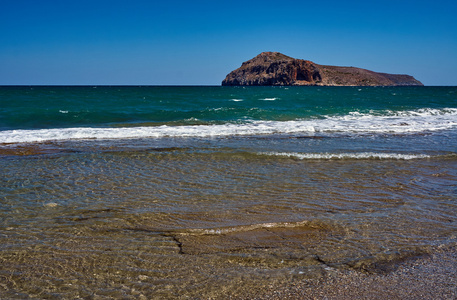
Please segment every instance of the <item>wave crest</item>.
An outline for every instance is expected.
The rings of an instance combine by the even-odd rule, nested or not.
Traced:
[[[183,137],[214,137],[283,134],[305,134],[312,135],[317,133],[328,134],[364,134],[368,133],[377,134],[404,134],[446,130],[457,128],[457,109],[453,108],[443,109],[422,109],[411,111],[387,112],[381,114],[375,112],[369,113],[352,112],[343,116],[329,116],[319,119],[294,120],[290,121],[246,121],[242,123],[230,123],[214,125],[151,126],[107,128],[72,128],[28,130],[14,130],[0,131],[0,143],[16,143],[39,142],[58,140],[89,139],[117,139],[140,138]]]

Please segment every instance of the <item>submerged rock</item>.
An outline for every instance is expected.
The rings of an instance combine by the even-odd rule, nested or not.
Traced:
[[[227,86],[252,85],[256,86],[291,85],[310,85],[333,86],[422,86],[423,84],[410,75],[400,75],[374,72],[369,70],[353,67],[345,67],[321,65],[315,63],[307,60],[297,59],[290,57],[278,52],[263,52],[252,59],[243,63],[241,67],[229,73],[222,82],[222,86]]]

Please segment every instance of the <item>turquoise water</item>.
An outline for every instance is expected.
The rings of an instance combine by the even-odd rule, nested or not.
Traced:
[[[420,109],[436,109],[455,108],[456,104],[455,88],[439,87],[403,87],[399,88],[381,87],[377,88],[369,87],[102,87],[4,87],[0,88],[0,105],[1,109],[0,130],[84,127],[111,127],[143,125],[179,125],[239,123],[256,120],[273,121],[283,121],[342,116],[357,112],[362,114],[387,115],[397,112],[414,111]]]
[[[264,287],[305,278],[323,276],[334,269],[351,269],[364,272],[385,272],[385,266],[456,244],[457,238],[457,87],[93,87],[0,87],[0,242],[0,298],[189,298],[226,298],[230,296],[251,297]]]

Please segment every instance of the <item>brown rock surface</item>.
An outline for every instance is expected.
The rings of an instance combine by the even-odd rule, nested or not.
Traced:
[[[375,72],[355,67],[343,67],[322,65],[316,64],[308,60],[296,59],[277,52],[263,52],[252,59],[243,63],[241,67],[229,73],[223,81],[221,85],[228,86],[251,85],[259,86],[282,85],[311,85],[334,86],[422,86],[423,84],[410,75],[400,75]]]

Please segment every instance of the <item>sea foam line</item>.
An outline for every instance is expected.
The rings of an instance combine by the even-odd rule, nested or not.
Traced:
[[[14,130],[0,131],[0,143],[16,143],[39,142],[62,140],[85,139],[117,139],[140,138],[183,137],[215,137],[253,135],[284,134],[303,134],[312,135],[316,133],[331,134],[335,133],[352,134],[377,133],[382,134],[401,134],[416,133],[457,128],[457,109],[449,108],[447,109],[424,109],[413,111],[395,112],[385,115],[377,115],[376,113],[364,114],[356,112],[350,113],[344,116],[329,116],[317,119],[282,121],[249,121],[239,124],[230,123],[218,125],[155,126],[145,127],[97,128],[84,127],[78,128],[24,130]]]
[[[276,152],[259,152],[260,155],[280,156],[294,158],[302,160],[323,159],[389,159],[406,160],[419,159],[430,158],[430,155],[420,154],[412,154],[390,153],[362,152],[360,153],[314,153]]]
[[[268,121],[264,122],[255,122],[243,124],[203,125],[176,126],[140,127],[108,128],[74,128],[52,129],[28,130],[13,130],[0,132],[0,143],[19,143],[38,142],[83,139],[117,139],[140,138],[182,137],[216,137],[242,135],[258,135],[280,133],[307,132],[314,132],[314,128],[298,122],[281,122]]]

